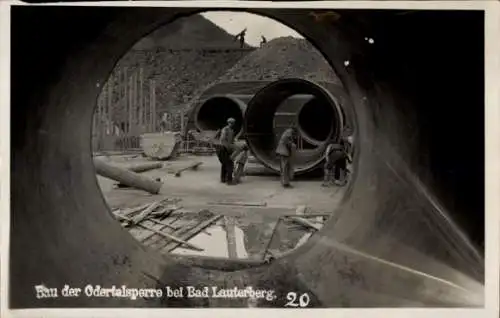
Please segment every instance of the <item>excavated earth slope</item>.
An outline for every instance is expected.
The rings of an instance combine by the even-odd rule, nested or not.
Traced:
[[[281,37],[271,40],[262,46],[244,57],[215,81],[207,86],[200,87],[195,98],[190,101],[188,106],[189,110],[196,106],[198,100],[204,100],[217,93],[230,93],[220,86],[221,92],[217,89],[211,89],[208,93],[208,88],[217,84],[228,82],[241,82],[236,93],[254,93],[259,87],[264,85],[269,82],[284,78],[300,78],[309,80],[317,83],[322,82],[327,82],[340,84],[340,81],[328,63],[321,54],[308,40],[291,37]],[[242,89],[244,82],[248,82],[248,89]]]
[[[242,59],[219,79],[219,81],[237,81],[266,80],[273,81],[281,78],[296,77],[306,79],[317,82],[339,82],[338,78],[320,52],[307,40],[290,37],[280,37],[272,40],[265,44],[259,49],[253,52]]]
[[[146,103],[149,103],[150,89],[149,80],[155,80],[156,108],[158,112],[166,111],[175,112],[180,111],[185,103],[193,97],[193,93],[201,86],[205,86],[214,81],[254,48],[247,45],[241,50],[238,42],[234,40],[234,36],[228,33],[200,15],[194,15],[189,17],[181,18],[158,29],[138,42],[122,58],[117,64],[110,77],[113,84],[114,120],[119,121],[124,119],[123,111],[125,103],[123,84],[119,87],[126,77],[130,82],[130,76],[138,72],[139,68],[143,68],[143,95]],[[137,74],[137,83],[140,78]]]

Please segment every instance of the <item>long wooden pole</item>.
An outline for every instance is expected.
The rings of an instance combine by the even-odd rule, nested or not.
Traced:
[[[139,132],[138,112],[140,111],[138,100],[138,72],[137,70],[134,74],[133,96],[134,102],[134,118],[135,134],[138,134]]]
[[[129,131],[129,135],[132,134],[133,126],[133,75],[130,75],[128,79],[128,88],[129,86],[128,93],[128,100],[129,104],[128,113]]]
[[[132,187],[144,190],[152,194],[158,194],[161,188],[162,183],[151,179],[142,175],[120,167],[110,165],[98,159],[94,159],[94,166],[98,175],[117,181],[118,181],[122,184]]]
[[[98,140],[99,150],[102,150],[103,130],[102,119],[103,113],[102,109],[103,107],[102,102],[103,100],[102,89],[100,95],[99,93],[98,102],[98,124],[97,122],[98,128]]]
[[[195,250],[200,251],[204,251],[204,249],[186,241],[180,239],[170,234],[166,233],[163,232],[152,227],[147,226],[141,223],[136,224],[136,225],[150,231],[169,239],[179,244],[188,246],[189,247]],[[118,214],[114,215],[121,220],[127,221],[131,221],[131,219]]]
[[[152,119],[153,113],[153,80],[149,80],[149,113],[148,128],[149,132],[153,132],[152,129],[152,125],[153,117]]]
[[[153,105],[152,110],[153,120],[152,125],[153,123],[153,132],[156,132],[156,122],[157,124],[156,115],[156,93],[155,80],[153,80]]]
[[[95,148],[95,144],[97,141],[97,132],[98,134],[97,127],[98,110],[98,106],[96,105],[95,104],[93,116],[92,127],[93,145],[94,150],[98,150],[96,149]],[[98,99],[97,102],[98,104]]]
[[[144,119],[144,103],[143,88],[144,90],[143,83],[143,69],[144,68],[140,67],[139,82],[140,80],[139,93],[139,110],[140,108],[139,117],[139,124],[141,128],[140,134],[141,133],[143,133]]]
[[[129,126],[127,118],[129,104],[128,106],[128,71],[127,67],[124,67],[123,81],[123,85],[124,89],[123,92],[123,98],[124,104],[122,116],[123,116],[123,120],[125,124],[125,134],[129,134]]]
[[[113,93],[114,79],[114,75],[112,74],[109,79],[108,82],[108,101],[107,108],[108,118],[110,125],[109,129],[110,129],[109,133],[110,135],[114,135],[114,131],[113,110]]]

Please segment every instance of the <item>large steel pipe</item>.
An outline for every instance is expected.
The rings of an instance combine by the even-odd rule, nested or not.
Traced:
[[[354,179],[340,205],[332,201],[334,217],[295,252],[266,265],[227,273],[230,260],[204,267],[202,262],[179,262],[146,249],[121,228],[112,215],[97,184],[91,153],[91,122],[99,89],[121,56],[140,38],[178,16],[194,13],[200,9],[53,7],[16,6],[11,9],[12,38],[11,57],[11,201],[9,261],[9,306],[14,308],[33,307],[104,307],[245,306],[246,302],[230,299],[160,298],[134,300],[114,297],[65,297],[37,299],[33,287],[40,284],[50,287],[95,285],[146,288],[188,286],[251,287],[275,291],[277,298],[260,306],[284,308],[287,292],[308,293],[311,298],[310,306],[329,307],[466,307],[483,305],[484,264],[481,246],[484,242],[484,71],[484,13],[480,11],[414,11],[401,14],[397,11],[338,11],[341,18],[334,25],[315,20],[314,15],[292,10],[254,10],[290,25],[317,45],[344,83],[352,101],[357,127]],[[374,45],[365,40],[367,35],[375,39]],[[458,66],[461,76],[455,76]]]
[[[274,115],[274,122],[279,127],[275,131],[275,135],[283,131],[283,123],[290,124],[298,127],[302,137],[308,143],[315,146],[322,145],[329,137],[333,132],[334,121],[332,115],[332,107],[323,103],[312,95],[295,94],[282,101],[278,106],[277,111]],[[235,129],[236,135],[239,135],[242,131],[245,113],[247,105],[254,96],[254,94],[225,94],[211,96],[198,102],[196,106],[192,109],[195,128],[199,131],[216,131],[225,125],[227,119],[231,117],[236,120]]]
[[[240,133],[243,125],[243,115],[246,108],[246,103],[240,97],[227,94],[226,95],[214,96],[199,104],[199,106],[195,108],[194,119],[196,128],[200,131],[215,131],[225,126],[228,118],[234,118],[236,121],[234,128],[237,136]]]
[[[297,156],[294,160],[295,173],[299,174],[307,172],[317,167],[323,160],[323,151],[326,146],[324,142],[328,140],[338,140],[343,127],[343,120],[342,111],[332,96],[327,90],[315,83],[302,79],[283,79],[269,84],[256,93],[248,105],[245,113],[244,134],[251,150],[255,157],[263,163],[268,168],[278,171],[280,164],[275,152],[279,138],[276,134],[273,123],[277,110],[283,102],[296,95],[311,95],[315,98],[308,97],[303,105],[297,110],[298,117],[301,127],[300,131],[305,132],[304,136],[310,136],[314,140],[324,141],[316,149],[298,151]],[[311,112],[319,112],[312,115]]]

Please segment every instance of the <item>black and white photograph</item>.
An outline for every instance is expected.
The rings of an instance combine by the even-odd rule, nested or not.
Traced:
[[[114,5],[29,5],[18,2],[4,5],[10,17],[10,148],[10,205],[2,249],[2,310],[38,309],[173,308],[461,308],[498,310],[498,299],[493,303],[485,290],[498,289],[498,275],[487,279],[488,266],[498,269],[498,242],[486,238],[498,236],[498,217],[491,219],[490,178],[500,177],[488,160],[488,109],[492,108],[487,73],[498,71],[487,66],[493,55],[487,52],[492,30],[486,3],[453,7],[344,8],[284,5],[207,5],[192,0],[176,6],[118,2]]]

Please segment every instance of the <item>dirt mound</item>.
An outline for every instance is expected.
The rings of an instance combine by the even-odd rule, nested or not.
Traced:
[[[111,75],[113,86],[114,120],[127,117],[124,113],[126,101],[124,83],[126,77],[129,84],[130,77],[142,68],[143,76],[143,87],[142,94],[147,104],[150,94],[149,80],[155,80],[156,106],[157,112],[168,111],[174,113],[182,110],[185,103],[191,99],[199,88],[206,86],[221,76],[243,57],[253,50],[248,44],[241,50],[239,42],[234,40],[234,36],[228,33],[201,15],[195,15],[179,19],[158,29],[135,44],[123,57],[117,64]],[[140,76],[136,76],[137,82]]]
[[[224,74],[206,86],[200,86],[198,90],[190,96],[195,96],[185,105],[188,111],[196,106],[197,100],[205,95],[205,91],[214,85],[230,81],[241,82],[257,82],[259,81],[268,82],[284,78],[301,78],[316,82],[327,82],[341,84],[340,80],[336,75],[326,60],[316,48],[311,43],[304,39],[300,39],[292,37],[281,37],[272,40],[242,58]]]
[[[242,59],[225,74],[217,80],[220,82],[227,81],[271,80],[272,81],[283,78],[294,77],[302,78],[318,82],[322,81],[338,83],[340,82],[333,70],[317,49],[307,40],[290,37],[283,37],[274,39],[263,45],[260,49],[256,50]]]
[[[239,42],[234,40],[234,36],[227,32],[199,14],[191,16],[180,18],[171,23],[159,28],[143,39],[135,44],[133,49],[138,50],[150,50],[160,47],[164,49],[184,49],[215,48],[219,49],[223,48],[234,49],[239,48]],[[251,46],[245,45],[246,49]]]

